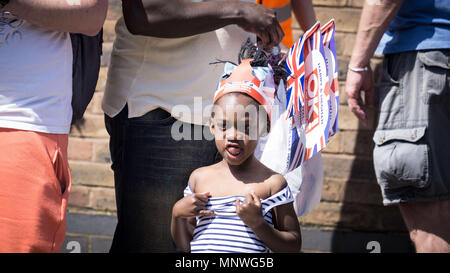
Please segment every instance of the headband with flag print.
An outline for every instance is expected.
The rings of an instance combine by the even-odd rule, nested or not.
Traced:
[[[275,93],[275,84],[273,78],[273,71],[270,65],[267,67],[259,67],[261,66],[252,67],[251,64],[252,59],[245,59],[237,66],[228,62],[225,64],[224,73],[221,78],[217,89],[215,93],[213,103],[226,94],[235,92],[247,94],[254,99],[261,105],[263,106],[269,116],[270,120]]]
[[[279,152],[284,156],[281,160],[286,167],[280,173],[287,173],[292,171],[326,147],[329,140],[338,130],[337,124],[339,100],[336,53],[334,36],[335,26],[333,19],[321,28],[319,21],[306,32],[293,46],[287,54],[285,70],[289,73],[284,84],[275,85],[273,77],[274,73],[271,66],[265,67],[251,66],[252,59],[246,59],[238,66],[231,63],[226,63],[224,72],[214,96],[214,103],[226,93],[237,92],[246,94],[253,98],[265,108],[272,122],[288,122],[288,127],[270,125],[273,128],[284,128],[285,132],[269,132],[274,135],[287,138],[287,151]],[[282,121],[278,118],[272,119],[272,110],[281,105],[284,110]],[[285,99],[281,100],[276,100],[274,95],[282,93]]]

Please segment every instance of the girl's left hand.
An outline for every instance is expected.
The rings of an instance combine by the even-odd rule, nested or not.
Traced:
[[[238,198],[235,203],[236,207],[236,212],[241,219],[246,224],[251,228],[254,228],[260,225],[264,220],[262,213],[262,205],[260,200],[258,196],[253,192],[247,195],[242,204]]]

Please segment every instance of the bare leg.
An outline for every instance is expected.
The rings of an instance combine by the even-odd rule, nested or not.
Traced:
[[[410,237],[414,244],[418,253],[429,252],[433,252],[450,253],[450,200],[444,200],[442,201],[421,201],[402,203],[399,205],[400,211],[410,234]]]

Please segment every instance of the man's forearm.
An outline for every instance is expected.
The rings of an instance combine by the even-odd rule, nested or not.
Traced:
[[[291,1],[292,5],[292,8],[295,16],[299,24],[303,31],[306,31],[314,25],[316,21],[316,17],[315,14],[311,0],[293,0]]]
[[[201,2],[197,3],[193,2],[175,0],[171,1],[161,0],[144,0],[140,1],[134,0],[123,0],[123,9],[125,21],[130,32],[134,34],[166,38],[178,38],[202,33],[215,30],[230,24],[235,24],[239,22],[239,9],[233,8],[238,6],[239,2],[233,4],[222,2]]]
[[[4,10],[10,12],[16,16],[29,22],[50,30],[55,30],[76,33],[80,33],[88,35],[96,35],[100,30],[106,17],[108,2],[107,0],[11,0],[9,4],[5,6]]]
[[[401,5],[403,0],[382,0],[378,1],[366,1],[363,9],[355,42],[351,59],[349,65],[351,67],[363,67],[369,65],[370,59],[373,55],[378,44],[382,36],[397,13]]]

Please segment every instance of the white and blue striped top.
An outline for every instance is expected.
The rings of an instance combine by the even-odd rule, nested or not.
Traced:
[[[201,216],[197,217],[197,223],[191,243],[191,253],[210,253],[214,252],[233,253],[262,253],[269,252],[268,248],[240,218],[237,214],[235,203],[236,199],[244,200],[245,196],[231,196],[227,197],[213,197],[209,199],[206,209],[215,212],[215,216]],[[273,227],[272,214],[272,208],[284,204],[289,203],[294,201],[293,196],[288,186],[268,198],[261,201],[264,219]],[[194,193],[188,184],[184,192],[185,196]]]

